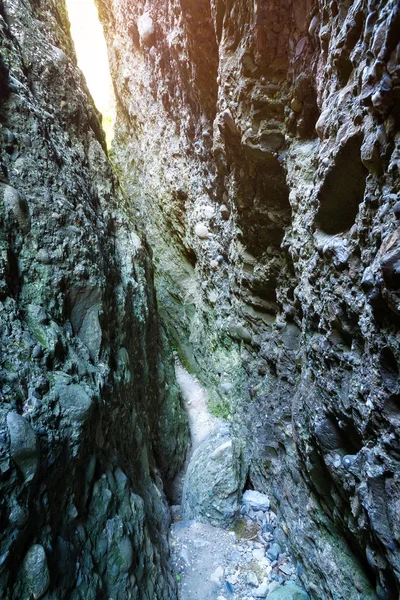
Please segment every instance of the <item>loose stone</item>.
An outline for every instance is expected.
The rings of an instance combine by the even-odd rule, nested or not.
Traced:
[[[50,578],[47,563],[46,555],[43,546],[35,543],[28,551],[25,557],[23,565],[28,586],[34,599],[38,600],[44,595],[48,588],[50,583]]]
[[[268,496],[257,491],[253,490],[246,490],[243,495],[242,500],[242,504],[249,504],[252,509],[256,511],[267,511],[270,506],[270,501]]]
[[[195,234],[201,239],[208,239],[209,235],[209,232],[208,227],[201,223],[197,223],[195,227]]]
[[[7,425],[10,437],[10,448],[12,457],[22,473],[25,480],[29,481],[33,479],[36,473],[38,466],[38,461],[39,455],[36,434],[24,417],[15,412],[10,412],[7,416]]]

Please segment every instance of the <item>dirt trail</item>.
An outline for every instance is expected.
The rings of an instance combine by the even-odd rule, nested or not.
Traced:
[[[217,427],[222,421],[209,413],[207,403],[207,393],[198,380],[184,369],[180,363],[177,363],[175,369],[176,377],[182,393],[186,410],[188,414],[191,439],[191,453],[202,443],[215,427]]]
[[[194,451],[208,436],[213,430],[221,425],[223,421],[214,416],[209,413],[207,403],[207,392],[197,379],[186,371],[179,361],[176,361],[175,368],[176,378],[181,390],[186,411],[188,415],[191,443],[184,465],[181,471],[175,478],[168,491],[171,503],[174,505],[180,505],[182,496],[183,483],[187,468]]]
[[[196,521],[182,520],[181,503],[183,480],[193,451],[217,428],[223,427],[225,422],[208,413],[206,389],[177,362],[176,367],[177,380],[181,388],[186,409],[188,413],[192,444],[185,466],[174,482],[172,499],[175,503],[171,508],[173,519],[171,530],[172,563],[179,586],[179,600],[255,600],[259,598],[308,600],[307,594],[294,583],[297,579],[296,568],[286,550],[283,531],[277,526],[277,517],[271,508],[267,496],[248,491],[243,497],[241,516],[233,532]],[[256,498],[251,498],[247,495],[255,494]]]

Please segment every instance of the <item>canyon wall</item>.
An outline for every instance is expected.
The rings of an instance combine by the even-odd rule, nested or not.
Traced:
[[[161,1],[96,0],[107,38],[118,112],[113,158],[128,196],[133,199],[134,218],[145,231],[154,254],[155,277],[162,315],[183,363],[208,385],[212,410],[231,421],[242,472],[242,484],[270,494],[282,528],[298,560],[298,572],[313,599],[397,598],[400,578],[399,383],[400,134],[400,11],[398,2],[373,0],[270,0],[175,0]]]
[[[76,63],[64,2],[53,0],[4,0],[0,2],[0,504],[0,598],[23,600],[32,599],[175,599],[176,583],[169,566],[168,531],[170,516],[163,488],[183,464],[188,438],[186,417],[174,376],[174,366],[170,346],[157,313],[151,262],[145,241],[136,233],[132,210],[110,167],[99,117]]]

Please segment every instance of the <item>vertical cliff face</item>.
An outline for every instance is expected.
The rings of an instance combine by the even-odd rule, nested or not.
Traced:
[[[187,425],[174,375],[172,359],[164,331],[157,316],[150,258],[144,241],[136,234],[132,213],[110,167],[98,115],[76,62],[63,1],[0,1],[0,389],[0,597],[10,599],[43,598],[175,598],[175,583],[168,566],[169,551],[167,537],[170,516],[162,487],[181,466],[187,446]]]
[[[106,32],[118,106],[115,157],[125,186],[134,201],[135,217],[143,223],[153,250],[161,309],[182,359],[209,385],[214,410],[230,418],[248,470],[248,484],[272,494],[283,528],[304,569],[298,571],[314,598],[396,598],[399,585],[399,399],[399,165],[400,15],[398,3],[373,1],[234,2],[226,0],[124,2],[97,0]]]

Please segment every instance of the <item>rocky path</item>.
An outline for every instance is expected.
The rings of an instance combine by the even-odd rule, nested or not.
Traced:
[[[207,392],[197,379],[191,375],[184,369],[180,363],[176,363],[175,371],[178,383],[181,389],[187,414],[188,414],[191,437],[191,454],[222,421],[209,413],[207,405]]]
[[[193,520],[183,520],[181,506],[177,503],[171,507],[173,522],[171,529],[171,542],[173,566],[179,586],[179,600],[255,600],[260,597],[269,600],[308,600],[308,595],[298,584],[297,569],[286,549],[285,535],[278,525],[277,516],[271,508],[268,497],[253,490],[248,490],[243,495],[240,516],[230,531]],[[181,387],[188,415],[192,439],[192,448],[187,463],[195,450],[212,433],[224,426],[224,422],[209,414],[207,407],[207,393],[198,381],[177,364],[176,369],[177,380]],[[178,477],[174,485],[174,498],[180,503],[185,470]]]

